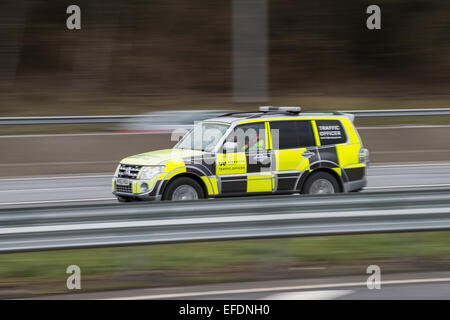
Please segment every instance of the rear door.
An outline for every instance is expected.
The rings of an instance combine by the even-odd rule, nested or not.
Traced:
[[[343,178],[344,182],[351,181],[349,182],[362,180],[366,174],[366,164],[360,162],[359,153],[361,147],[360,139],[354,130],[353,125],[350,120],[344,120],[344,124],[339,120],[315,120],[320,138],[321,147],[319,149],[321,159],[327,160],[334,164],[337,171]],[[349,130],[344,130],[346,126]]]
[[[269,122],[272,142],[273,161],[272,165],[274,169],[275,181],[275,191],[287,191],[294,190],[299,176],[311,164],[318,161],[316,142],[313,127],[310,120],[274,120]]]

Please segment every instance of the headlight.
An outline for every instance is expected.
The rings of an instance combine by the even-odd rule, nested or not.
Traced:
[[[119,164],[116,169],[114,175],[114,177],[118,177],[119,171],[121,164]]]
[[[149,180],[156,176],[158,174],[162,172],[164,168],[164,166],[144,166],[141,172],[139,179],[142,180]]]

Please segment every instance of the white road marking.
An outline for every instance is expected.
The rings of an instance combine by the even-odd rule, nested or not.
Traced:
[[[56,134],[35,134],[13,135],[0,135],[0,139],[5,138],[23,138],[46,137],[66,137],[89,136],[103,136],[126,135],[153,135],[157,134],[166,135],[170,134],[170,132],[93,132],[91,133],[78,133]],[[450,125],[416,125],[382,126],[357,126],[357,130],[375,130],[398,129],[412,129],[435,128],[446,128],[450,127]],[[54,123],[53,125],[62,125],[62,123]]]
[[[267,296],[262,300],[333,300],[340,297],[351,294],[355,291],[352,290],[323,290],[319,291],[307,291],[285,292]]]
[[[284,286],[276,287],[271,287],[255,288],[241,289],[219,290],[196,292],[182,292],[178,293],[162,294],[145,295],[124,297],[108,298],[101,300],[133,300],[156,299],[169,299],[186,297],[190,297],[214,295],[239,294],[252,293],[256,293],[278,291],[308,290],[315,289],[323,289],[332,288],[349,287],[366,286],[367,282],[352,282],[348,283],[323,284],[315,285]],[[434,282],[450,282],[450,278],[430,278],[428,279],[414,279],[382,281],[382,285],[401,284],[433,283]]]
[[[374,151],[370,153],[372,154],[396,154],[415,153],[421,153],[440,152],[450,152],[450,150],[446,149],[425,149],[423,150],[397,150],[387,151],[389,150],[383,151]]]
[[[0,179],[0,183],[4,181],[18,181],[39,180],[46,180],[67,179],[80,179],[99,178],[103,178],[108,177],[112,178],[114,174],[106,174],[102,175],[93,175],[73,176],[66,175],[56,176],[46,176],[30,177],[26,177],[8,178]]]
[[[7,203],[0,202],[0,206],[5,205],[11,205],[34,204],[58,203],[73,202],[82,202],[99,201],[112,200],[116,200],[116,198],[95,198],[93,199],[74,199],[54,200],[50,200],[18,202],[5,202]],[[449,187],[450,184],[436,184],[434,185],[415,185],[393,186],[380,186],[366,187],[362,190],[386,189],[414,188],[433,187]],[[15,190],[3,190],[2,192],[11,192]],[[84,187],[89,188],[97,189],[100,187]],[[26,190],[18,190],[21,191],[29,191],[34,189],[28,189]],[[55,190],[65,189],[63,188],[55,188]],[[41,191],[47,189],[35,189]],[[76,188],[65,188],[68,189],[78,189]],[[53,190],[52,188],[47,190]]]
[[[117,199],[112,197],[110,198],[104,198],[84,199],[77,199],[57,200],[52,200],[36,201],[16,202],[4,203],[0,203],[0,206],[5,205],[10,205],[29,204],[38,204],[55,203],[74,202],[81,202],[98,201],[115,200]]]
[[[414,129],[433,128],[450,128],[450,125],[400,125],[398,126],[360,126],[362,127],[357,126],[358,131],[359,130],[377,130],[396,129]]]
[[[380,186],[366,187],[362,190],[371,189],[392,189],[409,188],[413,188],[432,187],[446,187],[450,186],[450,184],[436,184],[432,185],[410,185],[392,186]]]
[[[17,166],[21,167],[28,166],[46,166],[67,165],[73,165],[94,164],[100,164],[119,163],[116,161],[78,161],[68,162],[63,161],[59,162],[37,162],[17,163],[0,163],[0,167],[6,167]]]
[[[3,138],[24,138],[45,137],[66,137],[89,136],[103,136],[126,135],[144,135],[165,134],[169,134],[171,133],[149,132],[97,132],[95,133],[80,133],[58,134],[35,134],[13,135],[0,135],[0,139]]]
[[[372,168],[386,168],[407,167],[419,167],[440,166],[450,166],[450,162],[437,162],[429,161],[431,162],[411,163],[401,163],[397,164],[389,163],[382,164],[384,163],[377,164],[373,164],[369,165],[369,171],[371,167]]]
[[[35,180],[42,180],[65,179],[78,179],[101,178],[112,177],[113,173],[109,174],[105,173],[106,174],[82,175],[71,175],[49,176],[40,176],[22,177],[4,178],[0,179],[0,182],[7,181]],[[442,166],[450,166],[450,162],[434,162],[429,162],[412,163],[390,164],[391,163],[385,164],[382,163],[378,164],[372,164],[368,167],[369,169],[386,168],[409,167],[419,167]],[[99,162],[78,162],[81,163],[104,163],[101,161]],[[61,164],[65,164],[65,162],[61,162]],[[31,165],[28,162],[27,165]],[[47,163],[41,163],[44,164],[49,164]]]
[[[47,176],[22,177],[8,178],[0,179],[0,183],[11,181],[25,181],[73,179],[95,179],[112,178],[113,174],[81,175],[69,175]],[[75,199],[53,200],[48,200],[17,202],[12,202],[0,203],[0,205],[10,206],[10,205],[60,203],[81,202],[85,201],[87,202],[109,200],[115,200],[115,198],[97,198],[95,199]],[[404,167],[415,167],[450,166],[450,162],[429,162],[423,163],[384,164],[376,165],[371,165],[368,169],[376,169]],[[416,188],[449,187],[450,184],[444,183],[442,184],[423,184],[401,185],[379,186],[369,186],[364,189],[366,190],[400,189],[404,188],[407,189]],[[99,185],[100,186],[84,187],[47,188],[45,189],[41,189],[1,190],[0,193],[17,192],[49,191],[60,190],[92,190],[103,187]],[[376,175],[369,175],[369,179],[381,177]]]
[[[104,187],[102,186],[97,186],[93,187],[69,187],[51,188],[33,189],[29,189],[23,188],[25,189],[7,190],[0,190],[0,193],[17,192],[34,192],[45,191],[45,192],[65,190],[88,190],[97,189],[104,190]]]

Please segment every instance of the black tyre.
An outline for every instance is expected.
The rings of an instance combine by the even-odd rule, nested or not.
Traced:
[[[335,177],[331,174],[323,171],[312,173],[305,183],[302,190],[302,194],[332,194],[342,192],[338,182]]]
[[[164,192],[162,199],[165,200],[181,201],[186,200],[194,200],[201,199],[205,197],[204,192],[202,188],[198,182],[190,178],[186,177],[181,177],[171,181]]]
[[[133,201],[129,198],[120,196],[116,196],[118,201],[121,202],[130,202]]]

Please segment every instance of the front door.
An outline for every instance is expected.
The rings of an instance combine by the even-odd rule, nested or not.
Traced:
[[[266,141],[268,141],[265,128],[265,122],[255,122],[236,126],[232,133],[227,137],[226,142],[231,142],[235,144],[235,149],[230,152],[219,150],[216,160],[216,173],[222,194],[227,195],[266,192],[271,192],[274,186],[271,169],[271,151]]]

